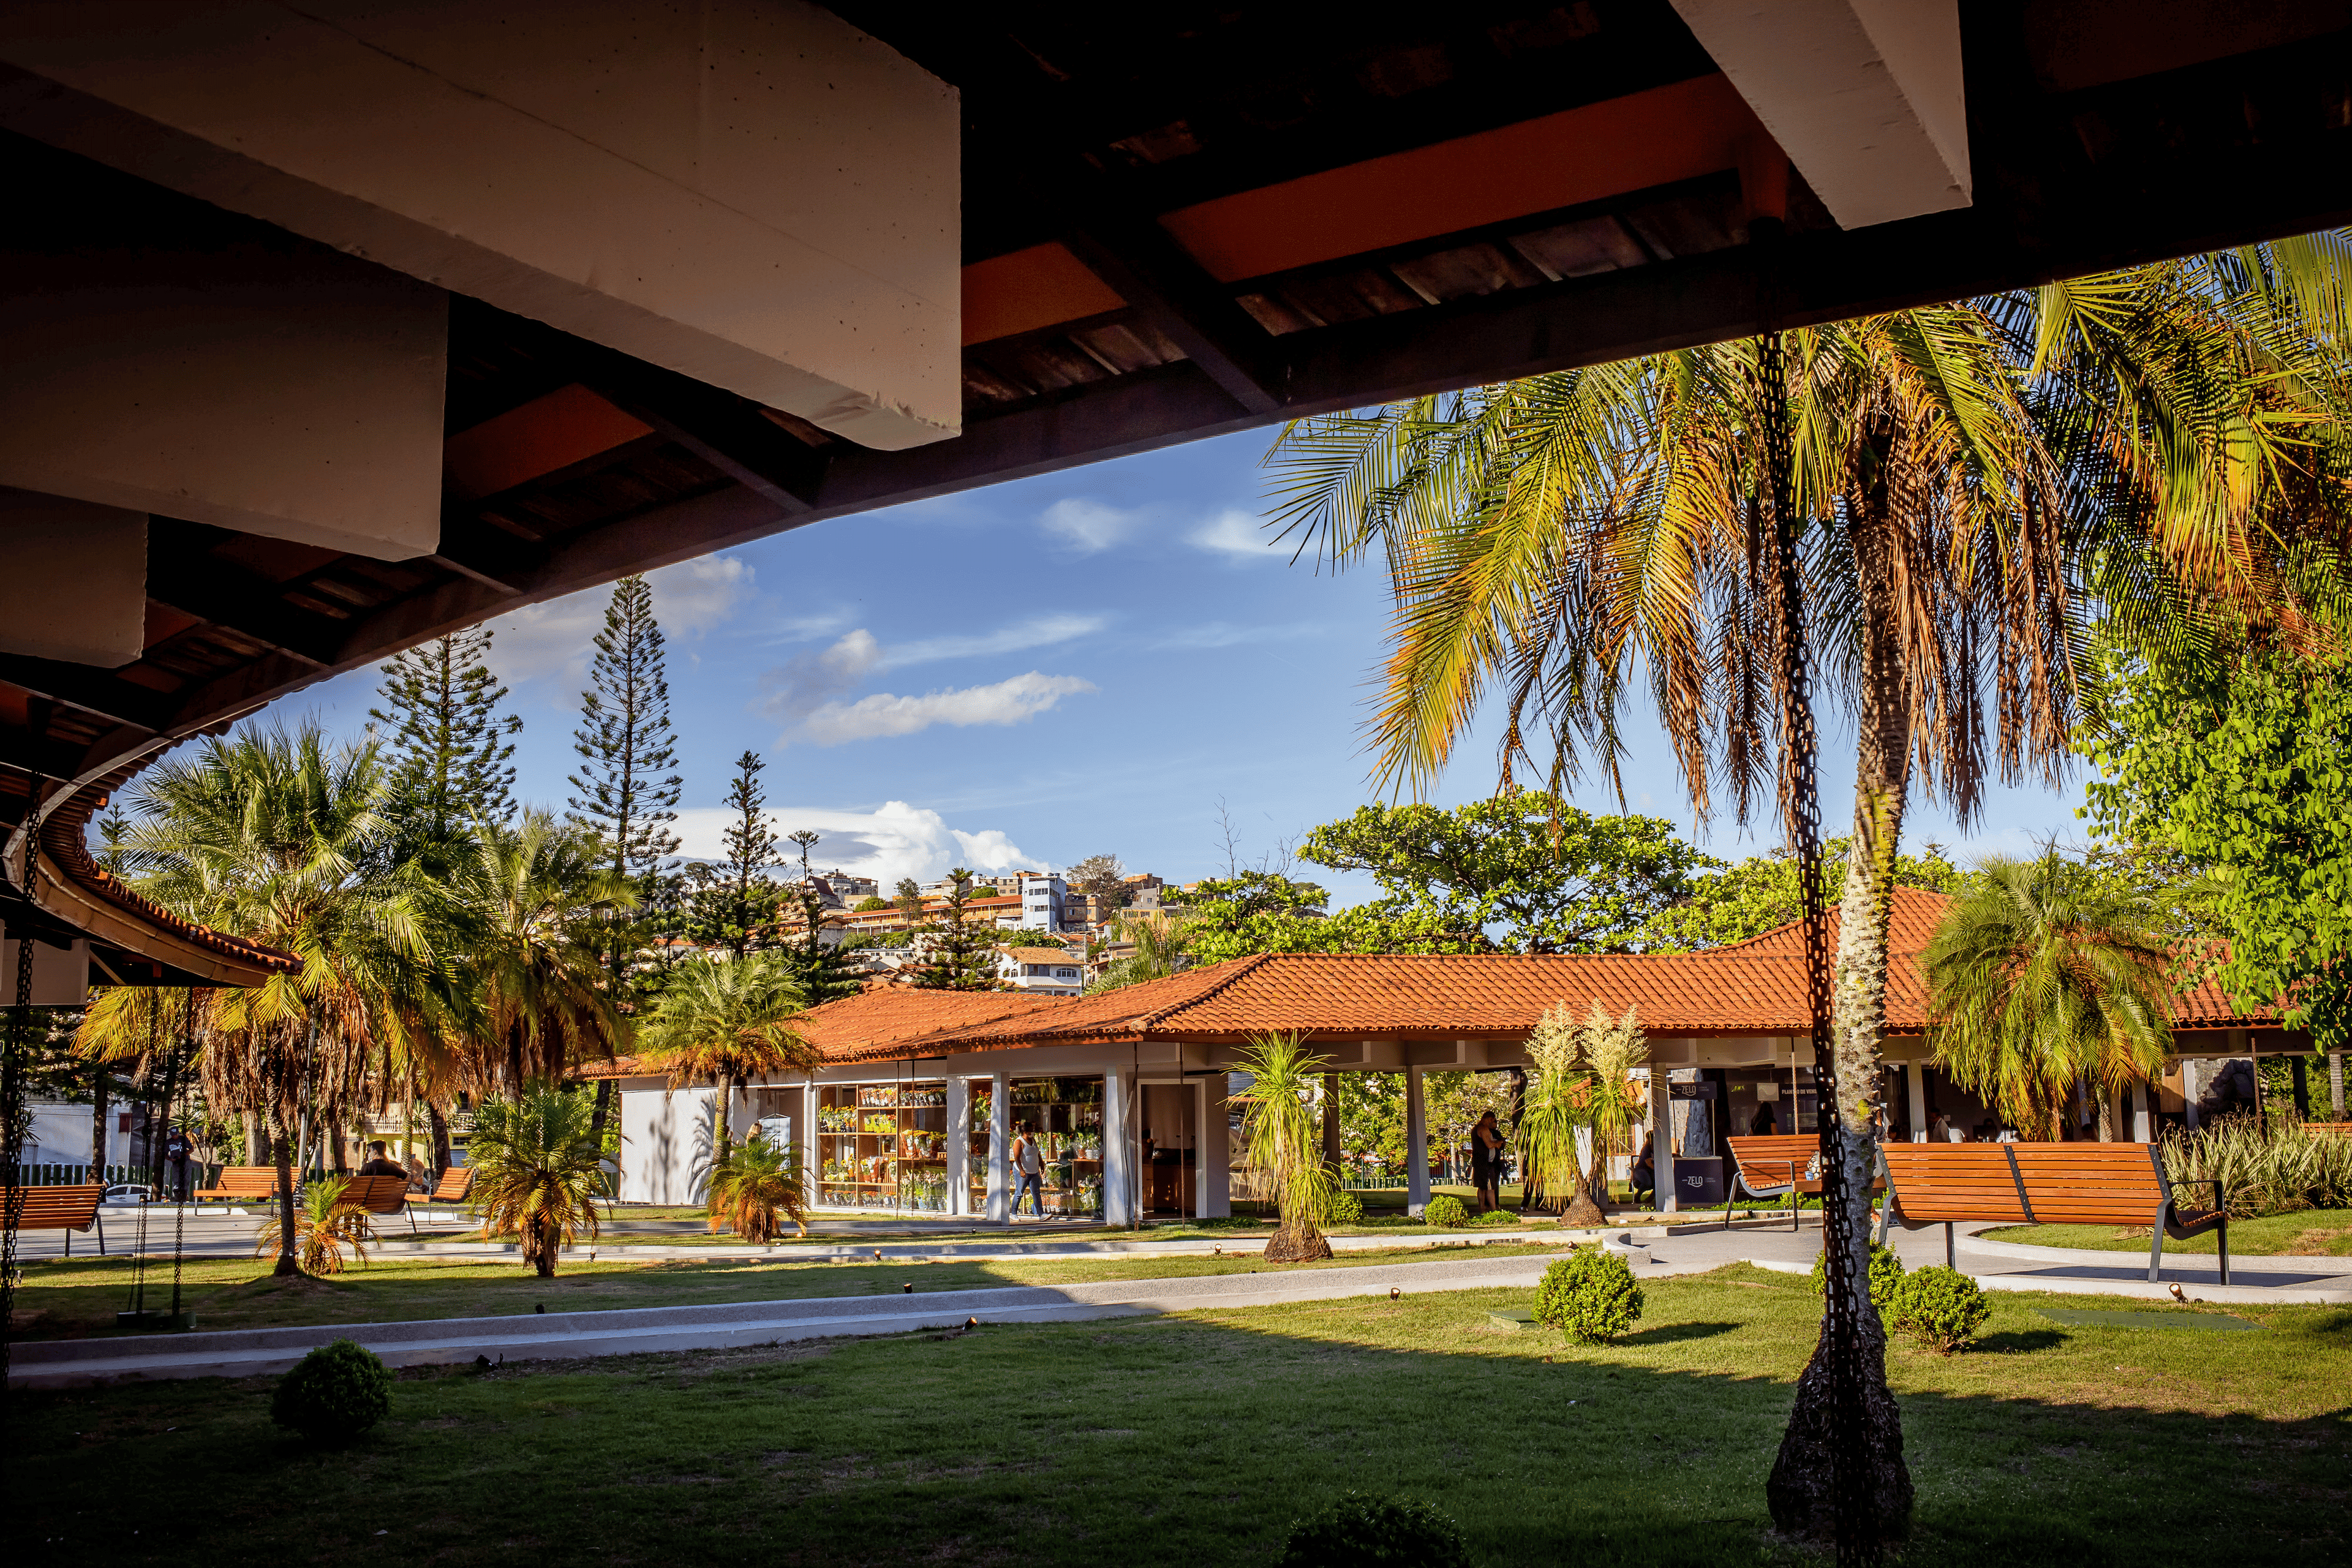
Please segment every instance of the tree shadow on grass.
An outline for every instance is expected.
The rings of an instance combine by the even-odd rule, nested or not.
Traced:
[[[2021,1353],[2053,1349],[2064,1342],[2067,1337],[2063,1331],[2052,1330],[2026,1330],[2007,1331],[1981,1336],[1976,1342],[1975,1349],[1979,1352]]]
[[[1615,1342],[1626,1346],[1654,1346],[1711,1338],[1738,1331],[1746,1325],[1729,1321],[1695,1321],[1667,1324],[1633,1333],[1619,1336]]]

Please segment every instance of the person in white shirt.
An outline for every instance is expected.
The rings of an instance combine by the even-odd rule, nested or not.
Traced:
[[[1015,1219],[1019,1218],[1021,1203],[1024,1196],[1031,1198],[1033,1216],[1043,1218],[1042,1154],[1035,1136],[1024,1128],[1016,1137],[1012,1152],[1012,1161],[1016,1175],[1016,1189],[1012,1213]]]

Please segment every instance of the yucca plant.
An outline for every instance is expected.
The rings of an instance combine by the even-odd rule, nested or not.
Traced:
[[[2316,1132],[2297,1122],[2265,1131],[2252,1118],[2232,1116],[2194,1131],[2172,1131],[2161,1143],[2167,1174],[2179,1181],[2221,1182],[2228,1212],[2234,1217],[2255,1217],[2309,1209],[2352,1206],[2352,1139]],[[2181,1194],[2183,1201],[2203,1201],[2192,1194]]]
[[[1564,1225],[1599,1226],[1606,1223],[1604,1172],[1608,1152],[1639,1118],[1640,1101],[1629,1075],[1648,1056],[1636,1013],[1630,1007],[1621,1021],[1596,1001],[1581,1026],[1563,1001],[1547,1010],[1527,1047],[1534,1067],[1519,1131],[1521,1151],[1540,1190],[1562,1208]],[[1592,1148],[1589,1166],[1578,1160],[1577,1132],[1589,1128]]]
[[[728,1226],[747,1241],[764,1244],[776,1238],[780,1218],[791,1220],[803,1238],[806,1235],[807,1203],[798,1147],[789,1142],[774,1142],[756,1131],[730,1150],[727,1159],[714,1165],[709,1177],[709,1224],[713,1234]]]
[[[1328,1058],[1306,1051],[1301,1036],[1294,1033],[1252,1036],[1234,1068],[1250,1078],[1250,1087],[1230,1097],[1229,1103],[1243,1107],[1244,1148],[1248,1163],[1262,1173],[1278,1206],[1277,1228],[1265,1249],[1267,1261],[1292,1262],[1330,1258],[1332,1251],[1321,1230],[1336,1187],[1333,1176],[1320,1158],[1318,1111],[1314,1102],[1317,1078],[1329,1067]]]
[[[517,1234],[523,1259],[542,1278],[554,1278],[560,1247],[583,1237],[593,1240],[599,1232],[593,1201],[602,1190],[601,1151],[593,1131],[593,1097],[535,1082],[515,1100],[487,1101],[477,1109],[468,1160],[477,1172],[471,1194],[482,1217],[485,1236]]]
[[[367,1209],[343,1199],[349,1179],[328,1178],[308,1183],[300,1190],[293,1207],[294,1252],[300,1268],[307,1274],[322,1277],[341,1272],[345,1268],[344,1248],[364,1266],[366,1262],[364,1245],[375,1238]],[[282,1236],[265,1226],[256,1243],[255,1257],[278,1256],[282,1245]]]

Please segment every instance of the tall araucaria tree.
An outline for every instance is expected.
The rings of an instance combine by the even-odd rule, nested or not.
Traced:
[[[415,814],[429,835],[445,839],[473,820],[502,822],[513,814],[513,736],[523,727],[520,717],[498,712],[509,689],[497,681],[486,663],[494,636],[487,626],[478,626],[408,648],[383,666],[379,695],[385,706],[371,709],[369,716],[398,776],[405,810]]]
[[[768,821],[764,791],[759,777],[766,763],[756,752],[747,750],[739,757],[725,804],[735,818],[722,835],[723,854],[707,889],[698,900],[703,912],[697,933],[702,940],[725,946],[735,958],[741,959],[755,946],[772,942],[776,900],[772,884],[761,874],[779,860],[782,845]]]
[[[594,646],[590,689],[582,694],[582,721],[573,736],[581,769],[566,780],[574,793],[569,800],[568,818],[593,836],[604,862],[619,877],[639,880],[677,853],[680,843],[670,827],[682,793],[666,675],[665,637],[655,616],[652,591],[644,576],[630,576],[616,583]]]

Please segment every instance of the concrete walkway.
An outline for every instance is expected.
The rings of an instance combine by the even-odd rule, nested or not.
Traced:
[[[151,1378],[262,1374],[284,1370],[317,1344],[354,1337],[394,1364],[452,1363],[488,1358],[561,1358],[713,1348],[986,1323],[1048,1321],[1432,1291],[1533,1288],[1554,1254],[1489,1258],[1448,1247],[1445,1256],[1342,1268],[878,1296],[20,1343],[14,1351],[11,1385],[49,1387]],[[1604,1243],[1643,1279],[1697,1274],[1739,1261],[1786,1272],[1809,1272],[1820,1247],[1819,1232],[1744,1226],[1609,1231]],[[2169,1299],[2166,1285],[2150,1285],[2136,1255],[2022,1247],[1968,1237],[1959,1241],[1959,1263],[1987,1289]],[[2219,1287],[2217,1268],[2200,1258],[2165,1266],[2164,1277],[2197,1300],[2232,1304],[2352,1303],[2352,1258],[2256,1258],[2232,1261],[2233,1285]],[[1206,1255],[1219,1247],[1247,1256],[1231,1242],[1113,1240],[1098,1235],[987,1243],[899,1243],[878,1247],[886,1259]],[[1940,1232],[1895,1233],[1891,1239],[1908,1267],[1943,1262]],[[1454,1241],[1566,1242],[1595,1234],[1549,1231],[1449,1234]],[[831,1255],[871,1258],[876,1247],[752,1252],[781,1262]],[[1405,1237],[1335,1237],[1335,1251],[1393,1247]],[[686,1255],[710,1258],[719,1249],[701,1248]]]

